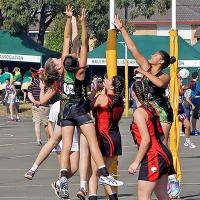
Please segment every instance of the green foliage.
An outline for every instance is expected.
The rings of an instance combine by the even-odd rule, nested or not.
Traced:
[[[64,11],[65,5],[66,0],[13,0],[0,0],[0,8],[5,18],[5,19],[3,23],[4,27],[8,30],[13,34],[17,34],[22,31],[27,32],[28,27],[32,24],[36,22],[40,23],[39,24],[39,28],[41,32],[39,35],[43,37],[43,35],[50,24],[52,20],[58,13],[62,13]],[[43,43],[43,41],[40,42]]]
[[[107,37],[107,31],[109,27],[109,15],[108,17],[109,9],[109,1],[107,0],[77,0],[75,1],[67,1],[67,5],[69,3],[74,6],[74,14],[78,19],[81,14],[81,10],[82,8],[86,8],[88,12],[88,20],[87,18],[88,25],[87,27],[89,36],[94,35],[97,39],[98,37],[98,43],[100,44],[106,41]],[[67,18],[63,15],[58,15],[54,21],[53,19],[53,24],[51,32],[50,32],[46,38],[46,42],[45,46],[50,49],[58,51],[62,51],[63,39],[63,35],[66,19]],[[81,30],[79,25],[79,36],[81,31]]]
[[[29,24],[33,22],[33,18],[29,16],[34,12],[32,11],[38,8],[33,0],[28,1],[28,2],[25,0],[0,0],[0,8],[5,17],[4,23],[4,27],[9,30],[12,34],[15,34],[21,31],[26,31]]]
[[[171,4],[171,0],[117,0],[117,6],[120,8],[126,7],[131,9],[130,16],[131,19],[133,19],[138,16],[141,15],[146,16],[144,17],[149,18],[157,11],[162,15],[166,13],[166,11],[170,8]]]
[[[89,35],[94,34],[95,37],[99,39],[98,40],[99,44],[100,44],[105,41],[106,41],[107,35],[107,31],[109,27],[109,1],[107,0],[78,0],[74,1],[70,0],[72,1],[66,1],[73,5],[75,9],[75,14],[76,16],[81,15],[81,10],[84,6],[87,9],[88,13],[88,33]]]
[[[64,31],[66,19],[66,16],[64,14],[60,14],[54,19],[51,31],[47,36],[45,39],[46,43],[45,42],[45,47],[49,48],[50,49],[55,51],[62,52],[62,50],[64,39]]]
[[[0,8],[5,18],[4,23],[4,27],[9,30],[12,34],[16,34],[22,31],[27,32],[28,27],[36,22],[39,22],[40,35],[40,42],[43,43],[43,38],[45,31],[53,20],[53,27],[52,31],[48,35],[46,39],[46,46],[54,50],[61,51],[62,49],[64,27],[65,21],[65,17],[62,13],[64,12],[66,4],[71,3],[74,7],[74,15],[76,16],[81,15],[81,10],[84,6],[88,11],[88,34],[93,35],[97,38],[99,44],[103,43],[107,38],[107,31],[109,27],[109,0],[27,0],[0,0]],[[139,15],[143,15],[148,18],[157,11],[163,15],[170,6],[170,0],[116,0],[117,6],[119,8],[127,8],[132,10],[130,13],[130,17],[133,18]],[[133,32],[133,28],[127,25],[129,32]]]

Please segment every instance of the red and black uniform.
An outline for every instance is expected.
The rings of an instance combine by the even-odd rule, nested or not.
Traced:
[[[107,105],[103,107],[98,107],[93,110],[94,115],[95,119],[95,124],[97,133],[97,137],[99,142],[100,149],[102,153],[103,157],[104,156],[110,157],[118,155],[122,155],[122,150],[121,137],[119,129],[119,125],[118,125],[124,110],[124,105],[122,97],[115,105],[114,104],[111,110],[109,110],[109,108],[112,103],[114,96],[107,95],[108,101]]]
[[[162,138],[164,135],[160,122],[159,117],[156,115],[152,115],[152,114],[148,109],[143,106],[139,106],[142,108],[147,112],[148,116],[147,127],[149,132],[150,138],[150,145],[146,153],[146,154],[141,162],[141,166],[140,168],[138,180],[151,181],[153,182],[157,180],[164,174],[170,174],[173,170],[173,162],[171,153],[168,149],[162,142]],[[131,126],[131,130],[135,143],[138,145],[138,149],[139,148],[142,138],[136,123],[132,122]]]

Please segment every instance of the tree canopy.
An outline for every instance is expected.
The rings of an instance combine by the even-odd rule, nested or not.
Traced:
[[[39,25],[39,29],[38,42],[42,44],[43,44],[44,40],[44,36],[45,32],[57,14],[63,12],[65,7],[65,0],[28,0],[30,1],[24,0],[0,0],[0,9],[4,17],[4,21],[3,23],[4,27],[8,30],[13,34],[16,34],[22,31],[27,33],[29,25],[36,23],[36,21]]]
[[[81,8],[84,7],[88,10],[88,31],[89,35],[93,35],[97,38],[99,44],[105,41],[107,36],[107,31],[109,27],[109,0],[44,0],[0,0],[0,10],[2,14],[1,20],[3,19],[3,26],[13,34],[17,34],[21,31],[27,32],[30,25],[38,23],[39,27],[38,42],[43,44],[45,32],[52,22],[53,21],[53,25],[52,32],[47,38],[47,46],[51,46],[55,50],[60,49],[61,45],[60,44],[63,40],[61,31],[64,30],[65,17],[63,14],[66,4],[71,3],[74,7],[74,13],[77,17],[81,12]],[[140,14],[145,16],[148,18],[152,15],[157,11],[162,14],[168,9],[170,8],[170,0],[116,0],[117,8],[125,8],[125,19],[128,19],[128,12],[126,11],[131,9],[130,18],[134,18]],[[54,41],[58,41],[56,48],[56,44]],[[51,41],[55,43],[51,45]]]

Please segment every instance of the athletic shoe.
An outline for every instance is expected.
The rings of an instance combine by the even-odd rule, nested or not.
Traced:
[[[185,136],[184,132],[180,131],[180,136]]]
[[[11,116],[8,120],[8,122],[14,121],[16,120],[12,117]]]
[[[59,194],[60,188],[60,186],[56,183],[58,182],[53,182],[52,181],[51,186],[55,193],[58,198],[60,198]]]
[[[199,135],[199,131],[197,130],[193,130],[191,133],[191,135],[195,135],[195,136]]]
[[[60,186],[59,195],[61,199],[69,199],[68,183],[68,179],[64,177],[61,177],[60,182]]]
[[[99,180],[99,184],[102,185],[118,186],[122,186],[123,184],[123,182],[121,181],[116,180],[110,175],[105,177],[104,176],[100,176]]]
[[[37,146],[42,146],[42,144],[41,140],[38,140],[37,142]]]
[[[15,120],[17,121],[15,122],[21,122],[21,120],[18,116]]]
[[[170,197],[170,198],[175,199],[179,197],[180,191],[180,186],[179,181],[171,181],[169,182],[169,186],[168,190],[169,188],[168,192],[170,193],[168,193]]]
[[[88,195],[88,191],[83,188],[80,188],[78,192],[77,193],[77,197],[81,200],[85,200],[87,195]]]
[[[195,146],[191,141],[189,142],[185,141],[184,146],[187,147],[191,148],[192,149],[196,148],[196,144]]]
[[[32,180],[35,174],[35,171],[29,170],[29,171],[25,173],[24,177],[30,180]]]

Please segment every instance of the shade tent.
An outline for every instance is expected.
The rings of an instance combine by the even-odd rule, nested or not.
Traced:
[[[131,36],[131,38],[135,43],[141,53],[148,59],[150,59],[152,54],[159,50],[164,50],[168,52],[169,52],[169,37],[167,36],[162,36],[142,35],[133,35],[135,36]],[[196,50],[179,36],[178,38],[179,50],[179,67],[200,67],[200,53]],[[101,45],[92,51],[88,53],[88,65],[106,65],[105,55],[106,49],[106,42]],[[124,41],[121,35],[119,33],[117,43],[118,41],[117,48],[117,60],[118,66],[124,66],[125,50],[125,46]],[[127,56],[129,61],[129,66],[136,66],[138,65],[129,51],[128,52]]]
[[[4,30],[0,30],[0,60],[5,61],[9,61],[35,63],[40,63],[42,66],[48,57],[60,57],[60,53],[52,51],[48,49],[47,49],[35,42],[28,36],[24,33],[20,34],[21,35],[15,36],[11,35],[8,31]]]
[[[199,52],[200,52],[200,39],[194,46],[193,44],[193,48]]]

